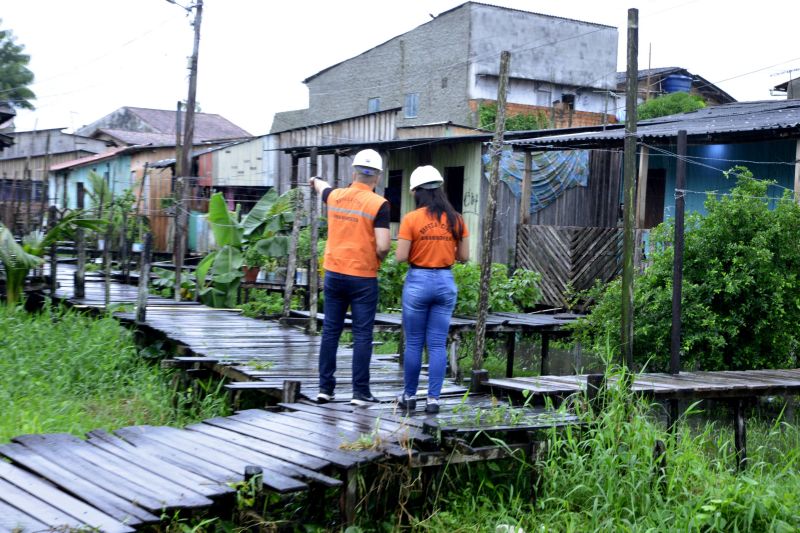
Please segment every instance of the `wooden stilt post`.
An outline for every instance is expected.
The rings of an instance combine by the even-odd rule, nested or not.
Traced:
[[[505,125],[507,84],[509,73],[510,55],[509,51],[502,51],[500,62],[495,133],[490,149],[491,161],[490,179],[483,223],[482,250],[480,258],[481,262],[481,277],[476,325],[475,342],[475,348],[473,356],[473,370],[481,370],[484,360],[486,320],[488,312],[488,289],[491,276],[492,254],[492,246],[497,197],[497,191],[499,180],[500,162]]]
[[[301,218],[303,207],[303,198],[301,190],[298,186],[298,156],[292,153],[292,163],[291,186],[295,193],[294,206],[294,215],[287,266],[284,294],[283,317],[289,317],[291,310],[291,302],[293,291],[296,271],[297,247],[300,229]]]
[[[301,386],[301,382],[294,380],[284,380],[283,384],[282,395],[282,402],[287,403],[293,403],[297,402],[300,394]]]
[[[110,303],[111,263],[110,255],[111,253],[111,243],[113,235],[113,225],[110,221],[112,216],[109,216],[109,223],[108,223],[104,240],[103,253],[104,285],[104,302],[105,310],[107,313]]]
[[[144,244],[141,259],[141,263],[140,274],[137,297],[136,320],[136,324],[143,324],[146,319],[146,312],[148,293],[148,289],[150,273],[152,245],[152,233],[149,232],[144,235]]]
[[[77,269],[74,274],[74,298],[85,298],[85,278],[86,256],[85,236],[84,229],[79,227],[76,232]]]
[[[315,187],[311,186],[310,189],[309,212],[310,236],[310,258],[308,268],[308,283],[307,287],[308,295],[308,300],[309,320],[307,328],[308,333],[315,336],[317,332],[317,319],[319,282],[317,245],[319,237],[318,208],[319,199]],[[318,149],[315,147],[310,150],[309,176],[316,176],[318,171],[317,166],[317,155]]]
[[[506,362],[506,377],[510,378],[513,377],[513,372],[515,355],[516,341],[516,333],[513,331],[506,333],[506,342],[505,344],[507,361]]]
[[[682,277],[684,242],[684,218],[685,204],[686,170],[687,134],[686,130],[680,130],[678,134],[677,149],[677,165],[675,193],[675,211],[673,279],[672,304],[671,351],[670,364],[670,374],[676,374],[680,373],[681,361],[680,353],[681,345],[681,332],[682,324],[681,320],[682,302]]]
[[[57,279],[57,243],[54,241],[50,248],[50,294],[51,298],[55,297],[58,284]],[[52,229],[57,223],[58,212],[55,206],[51,206],[48,213],[49,225]]]
[[[345,525],[350,525],[354,524],[355,520],[358,492],[358,468],[349,468],[344,475],[344,485],[341,490],[340,508]]]
[[[733,409],[734,429],[735,443],[737,462],[737,469],[742,470],[745,468],[747,459],[746,442],[745,400],[739,398],[733,400]]]
[[[541,348],[540,375],[546,375],[549,371],[549,352],[550,334],[543,332],[541,335]]]
[[[129,268],[127,232],[127,212],[123,211],[122,214],[122,218],[121,233],[119,247],[119,258],[121,266],[124,283],[129,284]]]
[[[634,235],[636,158],[637,141],[636,137],[637,125],[638,53],[638,10],[633,8],[628,10],[627,75],[626,108],[626,118],[624,148],[623,204],[624,208],[623,250],[622,301],[621,333],[622,361],[629,372],[633,367],[633,334],[634,270],[633,259]]]

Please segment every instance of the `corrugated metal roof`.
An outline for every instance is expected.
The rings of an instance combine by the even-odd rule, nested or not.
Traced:
[[[793,136],[800,136],[800,100],[738,102],[709,107],[688,113],[667,116],[638,122],[636,136],[640,140],[656,140],[676,137],[679,130],[686,130],[689,138],[695,141],[715,142],[724,139],[757,137],[764,138],[785,137],[788,132]],[[548,145],[562,147],[584,148],[593,145],[622,145],[625,134],[624,125],[614,125],[603,130],[599,128],[594,131],[556,135],[511,141],[507,144],[539,146]]]
[[[142,147],[118,147],[102,153],[75,159],[50,166],[50,171],[55,171],[78,167],[104,160],[109,159],[126,151],[135,151]]]

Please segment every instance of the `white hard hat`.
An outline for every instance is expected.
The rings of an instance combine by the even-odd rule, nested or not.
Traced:
[[[374,170],[378,173],[382,172],[383,168],[383,162],[379,153],[371,149],[366,149],[358,152],[355,156],[353,160],[352,166],[365,174],[371,175],[375,173]]]
[[[438,170],[435,167],[428,165],[417,167],[410,176],[410,190],[413,190],[418,187],[429,189],[434,189],[440,187],[444,181]]]

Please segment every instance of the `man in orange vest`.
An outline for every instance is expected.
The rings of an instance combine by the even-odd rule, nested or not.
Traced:
[[[377,270],[390,249],[390,214],[388,201],[374,192],[382,173],[382,158],[375,150],[367,149],[357,153],[353,161],[352,184],[346,188],[333,188],[321,178],[311,177],[310,183],[328,206],[328,237],[324,258],[324,321],[319,356],[320,381],[317,402],[324,403],[334,399],[336,362],[336,354],[348,307],[351,308],[353,346],[352,374],[353,392],[351,404],[363,406],[379,402],[371,393],[369,382],[369,368],[372,352],[373,326],[378,300]]]

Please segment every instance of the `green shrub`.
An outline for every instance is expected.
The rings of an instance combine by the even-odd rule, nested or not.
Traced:
[[[684,92],[676,92],[654,98],[638,106],[637,111],[638,120],[643,120],[698,110],[707,107],[702,97]]]
[[[710,194],[706,202],[707,215],[692,214],[687,219],[684,251],[682,329],[683,367],[706,370],[795,367],[800,341],[800,238],[800,206],[794,202],[789,191],[781,200],[767,200],[768,182],[754,179],[746,168],[737,167],[729,173],[738,174],[738,183],[728,196],[718,198]],[[668,364],[670,349],[673,252],[671,245],[674,231],[671,220],[655,229],[651,235],[653,245],[652,264],[642,275],[636,277],[634,287],[634,356],[640,365],[648,364],[652,371],[664,370]],[[618,280],[589,294],[598,300],[588,317],[577,324],[576,330],[579,340],[601,352],[608,343],[616,350],[619,346],[621,286]]]

